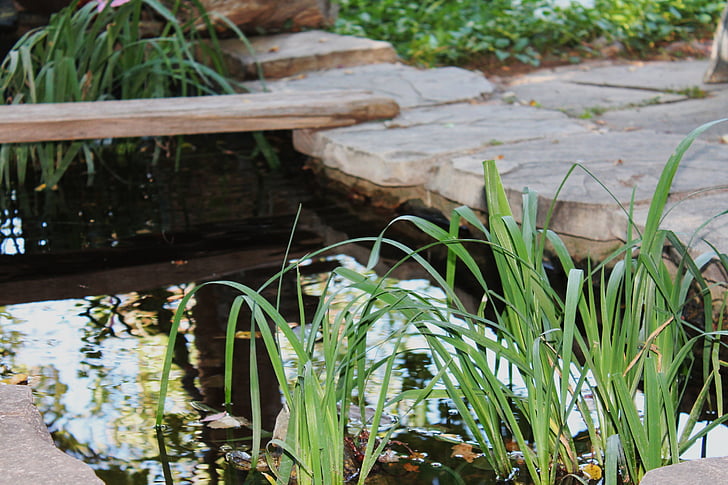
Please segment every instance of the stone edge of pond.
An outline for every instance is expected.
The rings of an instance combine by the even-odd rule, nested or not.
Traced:
[[[724,457],[716,457],[693,460],[652,470],[646,473],[642,480],[640,481],[640,485],[673,485],[696,484],[711,484],[716,485],[728,483],[728,456]]]
[[[95,474],[92,468],[83,462],[64,453],[56,447],[38,409],[34,406],[32,390],[29,386],[0,384],[0,459],[0,475],[4,483],[35,483],[47,485],[62,484],[86,485],[104,483]]]

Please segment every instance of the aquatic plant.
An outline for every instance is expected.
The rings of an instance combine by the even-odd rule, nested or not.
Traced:
[[[442,376],[448,392],[464,416],[474,416],[470,427],[493,466],[505,477],[508,457],[499,440],[499,425],[504,424],[518,444],[531,479],[540,484],[551,484],[568,475],[579,478],[583,457],[575,445],[569,419],[576,412],[589,433],[592,455],[605,471],[605,483],[636,482],[650,469],[678,462],[680,455],[712,428],[728,420],[723,407],[719,354],[721,330],[714,330],[710,288],[699,268],[717,257],[725,267],[725,259],[712,251],[693,258],[675,235],[659,227],[673,178],[682,158],[694,139],[714,122],[696,129],[679,145],[662,172],[643,231],[639,232],[627,208],[630,222],[625,243],[595,269],[578,269],[563,242],[551,230],[536,228],[536,194],[527,190],[523,197],[523,221],[519,226],[512,215],[494,160],[483,163],[489,225],[488,229],[465,207],[453,211],[450,232],[414,218],[406,218],[449,249],[448,284],[454,283],[455,263],[459,261],[483,285],[483,304],[475,316],[452,309],[457,321],[430,321],[448,334],[444,337],[426,330],[436,361],[454,377]],[[493,251],[502,292],[488,287],[482,272],[456,235],[462,220],[483,233],[483,243]],[[688,382],[687,374],[701,363],[704,382],[684,424],[677,420]],[[563,298],[546,273],[543,263],[547,244],[556,255],[568,279]],[[696,290],[704,310],[705,327],[700,329],[682,317],[692,289]],[[496,358],[506,362],[524,388],[517,392],[497,374],[499,369],[492,364]],[[712,405],[717,417],[706,429],[696,430],[696,422],[708,403],[711,390],[716,400]],[[663,248],[668,242],[678,249],[682,260],[672,271],[663,259]],[[495,329],[495,338],[484,334],[482,322]],[[704,361],[695,363],[695,350],[702,348]],[[457,358],[446,364],[451,355],[454,348]],[[484,320],[486,312],[496,316]]]
[[[334,270],[312,316],[305,313],[299,283],[299,322],[311,322],[308,331],[296,335],[276,308],[257,291],[234,282],[217,282],[241,291],[232,306],[228,324],[225,385],[227,403],[231,397],[232,347],[241,307],[248,306],[252,331],[259,331],[291,415],[285,438],[273,437],[267,452],[276,446],[284,452],[276,467],[277,483],[286,483],[294,465],[301,483],[343,483],[343,453],[338,446],[320,448],[322,443],[342,443],[348,433],[348,406],[374,406],[369,430],[375,430],[386,407],[401,400],[449,396],[487,461],[503,480],[521,475],[537,484],[551,485],[568,478],[584,484],[603,472],[605,485],[638,482],[647,470],[677,462],[684,451],[716,426],[728,421],[723,402],[721,339],[728,331],[713,328],[711,287],[701,275],[701,267],[715,259],[728,271],[728,258],[713,251],[692,258],[677,236],[660,227],[673,179],[682,158],[694,140],[712,123],[696,129],[680,144],[663,169],[643,229],[633,220],[631,207],[623,208],[630,220],[624,244],[595,267],[578,268],[560,237],[546,228],[537,228],[537,194],[527,190],[523,196],[523,221],[515,222],[494,160],[483,163],[489,226],[470,209],[462,206],[452,212],[448,229],[416,216],[399,216],[377,237],[355,239],[347,243],[372,243],[368,268],[377,266],[384,247],[396,248],[404,255],[392,268],[414,260],[445,293],[444,301],[386,284],[388,273],[379,278],[344,268]],[[412,391],[387,390],[398,341],[408,332],[418,332],[426,342],[438,371],[426,387]],[[368,334],[375,323],[396,313],[403,324],[388,335],[396,349],[367,368],[363,356],[378,345]],[[409,223],[434,241],[415,249],[385,236],[393,224]],[[163,423],[164,401],[178,322],[194,291],[185,296],[176,315],[163,372],[157,423]],[[478,308],[468,308],[454,289],[463,272],[480,286],[483,297]],[[705,378],[685,422],[677,420],[690,373],[697,371]],[[362,483],[386,444],[388,433],[378,442],[373,431],[368,437],[358,483]],[[343,279],[362,293],[334,311],[330,283],[334,278]],[[701,329],[682,315],[691,295],[698,295],[706,325]],[[544,268],[546,253],[554,255],[567,277],[563,291]],[[381,393],[371,402],[365,402],[369,377],[382,368]],[[445,248],[447,256],[443,272],[431,264],[423,254],[436,247]],[[287,374],[280,349],[284,341],[295,353],[293,374]],[[682,257],[674,269],[663,258],[663,247],[669,242]],[[256,363],[250,359],[251,399],[258,404]],[[575,444],[575,423],[589,435],[588,451]],[[697,430],[697,422],[709,404],[715,416],[707,427]],[[464,239],[459,236],[463,222],[479,232],[481,237]],[[481,268],[476,255],[491,252],[495,267]],[[506,436],[517,444],[521,471],[516,467],[514,454],[504,445]],[[299,266],[294,262],[265,284],[270,285]],[[260,424],[254,429],[254,452],[262,443]],[[497,275],[498,285],[490,284],[485,271]],[[251,338],[251,355],[262,348]],[[571,171],[587,169],[576,164]]]
[[[237,84],[225,76],[226,70],[209,16],[197,0],[192,2],[200,13],[199,17],[207,26],[208,41],[203,41],[201,33],[190,24],[180,22],[176,13],[182,4],[180,0],[175,0],[171,11],[160,0],[142,0],[130,2],[114,2],[99,10],[96,1],[80,6],[77,0],[52,16],[48,25],[26,33],[9,52],[0,67],[0,104],[45,103],[180,96],[236,92]],[[25,144],[5,144],[0,147],[0,183],[8,184],[16,179],[22,185],[30,168],[40,169],[38,188],[51,188],[56,185],[70,164],[80,157],[85,161],[87,174],[91,177],[95,170],[96,160],[105,144],[92,141],[74,141]]]
[[[298,275],[299,261],[287,266],[257,290],[230,280],[206,283],[193,289],[181,300],[170,331],[170,342],[164,364],[157,415],[157,427],[163,424],[164,404],[179,323],[183,320],[185,309],[196,292],[208,285],[225,285],[240,293],[231,305],[226,334],[224,389],[226,410],[230,412],[232,395],[233,355],[236,332],[242,327],[259,338],[250,338],[250,396],[253,412],[251,418],[253,431],[251,461],[256,464],[260,450],[264,449],[270,472],[266,475],[271,483],[288,484],[293,473],[298,484],[324,484],[363,483],[389,443],[389,438],[396,429],[396,424],[383,417],[384,411],[407,397],[410,408],[426,397],[438,380],[434,379],[425,389],[402,392],[388,392],[395,362],[405,352],[398,343],[411,329],[408,325],[395,329],[383,336],[373,337],[370,328],[393,315],[415,318],[418,312],[410,306],[410,299],[398,288],[388,288],[364,275],[342,268],[335,269],[326,282],[314,314],[305,314],[300,276],[296,278],[299,303],[298,327],[295,331],[278,309],[278,302],[269,302],[260,295],[265,288],[278,282],[289,272]],[[270,440],[263,446],[260,407],[260,385],[256,352],[268,353],[285,404]],[[368,289],[342,300],[337,294],[349,287],[331,291],[333,282],[345,279],[355,280],[351,287]],[[381,391],[373,402],[369,401],[372,379]],[[310,254],[306,259],[314,258],[336,247],[332,246]],[[386,344],[388,350],[379,355],[376,351]],[[372,242],[373,238],[342,242]],[[354,451],[356,456],[346,456],[345,451]],[[293,355],[284,355],[283,349],[288,349]]]

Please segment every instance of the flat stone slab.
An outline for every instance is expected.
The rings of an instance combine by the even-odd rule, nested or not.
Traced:
[[[657,91],[672,92],[681,91],[692,88],[697,88],[707,91],[721,89],[719,85],[713,84],[706,84],[702,82],[703,75],[708,65],[708,60],[694,60],[690,61],[667,62],[669,61],[611,63],[600,62],[592,63],[586,63],[576,66],[559,67],[552,69],[543,69],[514,79],[510,82],[511,86],[526,84],[538,84],[550,81],[557,81],[612,87],[631,88]]]
[[[257,61],[266,79],[288,77],[304,72],[379,63],[392,63],[397,61],[397,54],[390,43],[351,36],[340,35],[318,30],[265,36],[249,37],[253,52],[239,39],[220,40],[220,45],[232,75],[241,79],[256,79],[259,75]]]
[[[33,404],[32,392],[28,386],[6,385],[0,384],[0,455],[0,475],[3,483],[13,484],[76,485],[103,485],[102,481],[95,474],[91,468],[82,462],[64,453],[54,446],[53,441],[38,411]]]
[[[728,246],[728,215],[722,213],[728,210],[728,187],[711,190],[686,198],[679,197],[669,197],[662,228],[674,231],[683,243],[687,245],[694,252],[704,252],[713,250],[705,241],[725,251]],[[644,206],[636,209],[634,215],[635,219],[639,221],[646,221],[648,207]]]
[[[615,110],[666,103],[671,103],[687,99],[684,95],[649,90],[589,85],[555,80],[538,83],[526,83],[512,86],[511,90],[521,103],[528,104],[533,102],[545,108],[564,111],[572,116],[590,118],[609,110]]]
[[[728,116],[726,109],[728,105],[728,89],[723,85],[723,90],[710,92],[708,99],[690,99],[673,104],[654,105],[619,111],[611,111],[595,117],[604,122],[609,128],[617,130],[641,130],[641,129],[686,135],[702,124]],[[723,123],[712,128],[703,135],[703,139],[718,142],[722,136],[728,134],[728,123]]]
[[[400,64],[375,64],[347,69],[334,69],[308,73],[304,75],[266,82],[252,81],[244,83],[245,87],[254,92],[258,92],[267,89],[273,92],[320,90],[324,86],[327,90],[338,89],[364,89],[393,98],[401,108],[406,108],[453,103],[485,98],[493,92],[494,87],[482,74],[455,67],[428,69],[420,69]]]
[[[623,238],[627,227],[628,217],[615,200],[627,208],[633,195],[637,207],[648,207],[663,167],[683,137],[649,132],[607,132],[571,135],[497,146],[490,146],[470,155],[455,157],[441,165],[437,174],[424,187],[445,197],[478,209],[484,209],[482,160],[493,159],[497,161],[515,216],[520,219],[521,195],[525,187],[538,192],[540,201],[539,214],[542,222],[550,205],[556,197],[558,203],[550,227],[555,231],[599,241]],[[672,194],[675,199],[686,198],[689,194],[710,187],[715,188],[728,184],[728,173],[725,169],[725,161],[728,157],[728,146],[708,143],[697,139],[684,158],[673,183]],[[557,195],[557,191],[573,164],[578,162],[587,168],[591,174],[577,167],[570,175]],[[641,224],[645,219],[635,214],[636,221]]]
[[[685,462],[678,464],[655,469],[647,472],[640,482],[640,485],[675,485],[702,484],[721,485],[728,484],[728,457],[719,457],[717,458],[708,458]]]
[[[693,88],[709,91],[721,88],[713,84],[702,83],[703,75],[709,65],[707,60],[691,60],[674,62],[665,61],[643,62],[635,62],[591,68],[587,63],[584,68],[572,71],[567,77],[571,82],[586,83],[601,86],[610,86],[627,87],[660,91],[682,91]]]
[[[325,166],[337,169],[349,175],[365,179],[377,185],[394,187],[423,185],[428,183],[444,165],[453,158],[493,145],[589,132],[589,127],[558,112],[529,107],[493,103],[475,104],[460,103],[446,106],[418,108],[405,111],[398,117],[388,122],[366,123],[344,129],[324,130],[299,130],[294,132],[294,145],[297,150],[320,159]],[[482,178],[478,187],[482,190]]]

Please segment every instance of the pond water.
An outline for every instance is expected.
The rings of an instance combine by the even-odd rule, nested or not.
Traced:
[[[181,327],[166,406],[166,428],[161,448],[154,427],[160,375],[172,316],[183,294],[206,280],[232,279],[256,288],[281,268],[298,204],[304,204],[288,258],[299,258],[307,252],[350,237],[375,235],[395,214],[330,198],[304,174],[299,160],[290,159],[291,171],[272,176],[259,162],[245,157],[239,143],[223,137],[210,144],[193,139],[180,171],[143,159],[126,167],[100,171],[93,185],[86,188],[83,177],[69,179],[62,192],[11,192],[6,194],[0,244],[0,379],[19,373],[28,374],[39,408],[59,448],[91,465],[105,483],[116,484],[187,483],[239,483],[246,474],[225,464],[221,444],[245,447],[246,433],[211,428],[202,421],[198,402],[219,410],[222,402],[222,352],[229,297],[223,290],[200,291],[191,304]],[[432,400],[401,419],[402,430],[394,436],[427,458],[382,473],[387,483],[438,484],[495,484],[493,473],[477,460],[472,463],[451,456],[453,444],[471,439],[459,416],[448,400]],[[362,271],[367,248],[347,245],[341,252],[301,265],[304,287],[313,299],[320,291],[320,283],[332,268],[339,265]],[[409,352],[399,357],[391,386],[401,390],[423,388],[436,371],[427,353]],[[416,268],[403,266],[396,275],[396,284],[439,298],[443,296]],[[276,384],[264,388],[263,421],[270,430],[282,404]],[[282,314],[298,314],[294,285],[283,285]],[[719,456],[728,437],[721,428],[707,445],[707,455]],[[248,416],[243,396],[233,395],[237,415]],[[245,390],[245,371],[236,373],[235,389]],[[699,445],[685,456],[700,457]],[[422,347],[414,336],[408,347]],[[261,377],[261,381],[275,383],[274,376]],[[261,360],[261,373],[271,372]]]

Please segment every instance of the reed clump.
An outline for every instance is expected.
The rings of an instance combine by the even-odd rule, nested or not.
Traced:
[[[376,430],[383,412],[398,401],[450,397],[486,460],[502,480],[529,480],[536,484],[583,483],[602,475],[604,485],[638,483],[648,470],[678,462],[686,449],[728,419],[724,409],[721,356],[723,329],[714,329],[711,287],[701,274],[701,267],[713,260],[728,270],[727,257],[714,250],[694,257],[676,236],[660,226],[675,172],[689,146],[711,123],[694,130],[677,148],[663,169],[644,226],[633,221],[631,207],[624,208],[630,221],[624,244],[602,263],[578,268],[558,234],[536,226],[537,195],[527,189],[523,195],[523,221],[516,223],[494,161],[484,162],[488,225],[466,206],[452,211],[449,229],[414,216],[399,216],[391,224],[410,223],[433,241],[417,250],[385,236],[389,226],[377,237],[348,241],[372,244],[368,269],[375,266],[385,245],[403,252],[400,262],[417,261],[446,296],[441,299],[391,285],[386,280],[340,267],[331,275],[361,292],[334,312],[332,293],[324,291],[313,315],[305,315],[301,301],[300,322],[311,322],[311,332],[296,336],[276,308],[255,290],[232,282],[220,282],[241,291],[231,310],[228,336],[232,339],[241,305],[251,309],[253,327],[262,333],[265,350],[275,365],[278,382],[291,414],[286,439],[270,442],[284,451],[285,460],[270,481],[286,485],[294,467],[301,483],[345,483],[340,467],[343,457],[337,445],[320,449],[322,443],[342,443],[349,427],[343,408],[371,405],[375,409],[367,429]],[[387,389],[396,355],[404,336],[415,333],[424,343],[438,371],[425,388],[400,392]],[[396,314],[399,322],[387,339],[395,349],[366,367],[363,357],[380,346],[369,334],[373,325]],[[454,289],[460,271],[479,283],[483,297],[477,309],[468,308]],[[389,429],[379,442],[371,432],[358,482],[363,483],[388,438]],[[682,422],[678,418],[690,375],[702,375],[699,392]],[[567,277],[564,290],[552,282],[543,265],[547,251],[555,256]],[[686,304],[697,295],[705,316],[702,329],[683,317]],[[423,254],[436,245],[447,249],[447,261],[443,272],[431,265]],[[670,244],[683,256],[676,268],[669,268],[662,256],[665,245]],[[495,267],[481,268],[474,257],[480,250],[493,252]],[[162,423],[165,386],[173,355],[168,351],[157,422]],[[296,354],[288,373],[280,350],[284,341]],[[480,238],[464,239],[458,236],[463,222],[480,232]],[[576,429],[586,429],[588,450],[575,444]],[[696,426],[708,405],[715,414],[707,427]],[[377,371],[380,393],[373,397],[365,391]],[[518,445],[519,459],[505,446],[504,433]],[[498,274],[498,288],[490,286],[485,271]],[[294,262],[267,284],[298,267]],[[182,301],[175,326],[191,294]],[[255,382],[255,362],[250,362],[251,381]],[[259,425],[253,443],[261,445]],[[232,362],[226,361],[226,372],[232,372]],[[174,342],[176,325],[169,336]],[[255,403],[255,385],[250,394]]]

